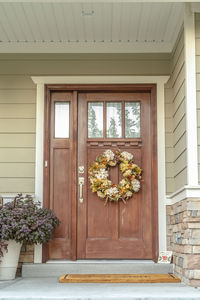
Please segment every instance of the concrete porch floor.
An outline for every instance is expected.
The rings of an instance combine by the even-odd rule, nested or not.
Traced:
[[[191,287],[176,283],[174,284],[62,284],[58,283],[58,278],[19,278],[13,281],[0,282],[0,300],[37,300],[41,299],[58,300],[98,300],[102,299],[111,300],[118,300],[147,299],[151,300],[156,299],[177,300],[182,299],[193,300],[200,299],[200,289]]]

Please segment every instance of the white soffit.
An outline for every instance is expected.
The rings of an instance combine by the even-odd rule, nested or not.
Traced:
[[[57,2],[37,1],[6,1],[4,2],[0,0],[0,53],[130,53],[171,52],[183,22],[183,3],[177,3],[167,2],[157,3],[111,2],[75,2],[61,1]]]

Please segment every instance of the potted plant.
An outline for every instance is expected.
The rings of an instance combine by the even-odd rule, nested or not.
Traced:
[[[40,203],[34,201],[32,196],[28,195],[24,197],[19,193],[12,202],[9,202],[0,208],[0,255],[1,260],[0,267],[0,280],[9,280],[15,278],[19,257],[21,247],[23,243],[28,244],[40,244],[45,243],[49,241],[56,226],[60,223],[54,212],[49,209],[45,208],[41,208]]]

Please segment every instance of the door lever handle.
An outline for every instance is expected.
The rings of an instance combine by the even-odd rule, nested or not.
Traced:
[[[79,201],[81,203],[83,203],[83,189],[84,181],[84,177],[79,177],[79,184],[80,188]]]

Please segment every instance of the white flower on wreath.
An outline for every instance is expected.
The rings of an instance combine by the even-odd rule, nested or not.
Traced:
[[[125,159],[129,161],[129,160],[133,159],[133,155],[130,153],[125,151],[121,153],[121,156]]]
[[[113,183],[109,180],[107,179],[103,181],[102,184],[103,187],[106,188],[110,187],[112,184]]]
[[[114,160],[115,156],[115,154],[110,150],[106,150],[104,153],[105,158],[106,156],[107,161]]]
[[[127,183],[128,182],[124,179],[122,179],[119,184],[122,186],[125,186]]]
[[[118,189],[116,188],[118,187],[112,187],[108,189],[107,188],[106,193],[107,195],[112,196],[119,193]]]
[[[106,170],[102,168],[95,174],[95,177],[100,180],[105,179],[107,179],[109,175],[107,170]]]
[[[135,179],[131,181],[132,189],[133,187],[134,192],[138,192],[140,189],[140,181],[136,179]]]
[[[130,171],[132,170],[126,170],[123,175],[125,177],[126,177],[130,176],[132,172]]]

